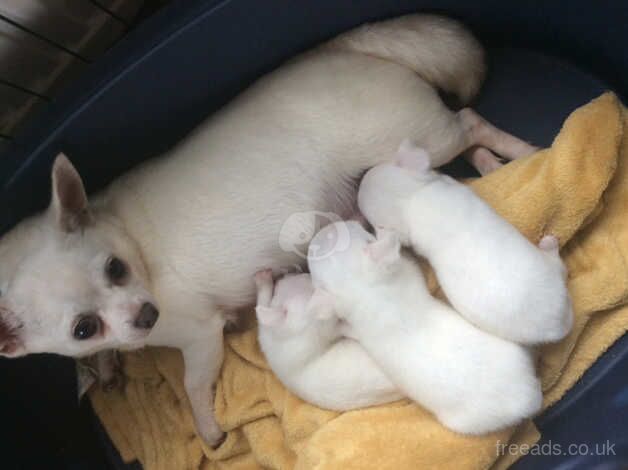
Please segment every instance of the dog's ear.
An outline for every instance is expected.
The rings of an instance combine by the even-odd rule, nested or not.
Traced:
[[[9,311],[1,307],[0,308],[0,356],[11,357],[17,357],[25,354],[23,343],[19,335],[19,331],[12,323],[9,318]]]
[[[52,170],[52,196],[51,209],[54,213],[55,219],[61,230],[68,232],[72,232],[85,226],[91,221],[91,215],[89,211],[87,196],[80,176],[70,161],[65,155],[61,153],[56,158]]]
[[[401,244],[398,234],[394,231],[376,227],[376,240],[369,243],[365,248],[366,253],[370,259],[380,266],[387,266],[392,264],[400,259]]]
[[[426,150],[417,146],[408,139],[404,139],[400,145],[395,158],[395,164],[400,167],[414,172],[425,173],[429,171],[431,167],[431,161],[429,155]]]
[[[272,307],[257,306],[255,309],[258,321],[259,324],[270,327],[275,326],[282,322],[286,318],[287,312],[285,309]]]
[[[313,315],[317,318],[323,320],[331,318],[335,313],[333,296],[327,291],[321,288],[315,288],[314,292],[307,305],[307,312],[309,315]]]

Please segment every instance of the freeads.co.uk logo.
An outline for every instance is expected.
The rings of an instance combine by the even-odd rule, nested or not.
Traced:
[[[343,221],[340,216],[330,212],[307,211],[292,214],[282,225],[279,235],[279,245],[282,250],[294,253],[303,259],[318,260],[325,258],[335,252],[348,249],[350,242],[350,233],[348,227],[342,223],[334,225],[335,230],[331,230],[321,239],[317,238],[316,243],[310,243],[320,229],[330,224]]]

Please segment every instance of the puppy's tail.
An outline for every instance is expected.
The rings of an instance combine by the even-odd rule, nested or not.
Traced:
[[[450,93],[455,93],[464,105],[473,98],[481,86],[485,73],[484,49],[469,31],[456,21],[435,15],[421,14],[413,14],[385,21],[364,25],[339,36],[328,43],[328,47],[354,51],[397,63],[408,67],[434,86]]]

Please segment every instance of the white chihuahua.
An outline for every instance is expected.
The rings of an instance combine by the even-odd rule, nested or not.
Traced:
[[[515,158],[535,151],[531,146],[492,127],[469,109],[454,114],[442,103],[434,87],[453,92],[465,102],[477,92],[484,74],[483,53],[477,41],[456,22],[430,15],[412,15],[359,28],[294,59],[262,79],[205,122],[163,158],[150,161],[120,178],[88,203],[80,176],[64,155],[57,158],[52,171],[52,202],[47,212],[21,223],[0,241],[0,276],[1,300],[0,353],[11,357],[41,351],[80,356],[109,348],[157,345],[181,348],[185,363],[185,384],[199,433],[209,444],[218,444],[224,435],[214,419],[212,387],[222,364],[225,314],[255,301],[254,273],[264,267],[279,268],[304,262],[304,258],[278,244],[282,224],[295,213],[326,211],[344,217],[354,212],[358,177],[393,151],[402,138],[409,135],[431,151],[434,167],[447,162],[466,149],[476,146],[490,147],[504,157]],[[485,149],[468,156],[483,173],[498,165],[498,160]]]
[[[272,270],[265,270],[257,273],[255,279],[258,288],[257,313],[259,343],[273,371],[287,388],[301,398],[322,408],[343,411],[386,403],[400,399],[402,395],[355,340],[343,337],[339,320],[332,312],[318,309],[311,280],[308,274],[287,275],[273,286]],[[323,313],[318,316],[312,312]]]
[[[500,216],[468,187],[447,176],[431,170],[428,153],[405,140],[398,151],[395,164],[382,164],[368,171],[360,185],[358,198],[360,210],[372,225],[397,231],[405,244],[411,245],[417,253],[427,258],[434,269],[444,292],[455,309],[480,328],[507,339],[525,344],[533,344],[557,341],[566,336],[572,325],[572,312],[570,299],[566,285],[566,269],[559,255],[558,240],[552,236],[543,237],[538,247],[529,242],[520,232]]]
[[[432,412],[448,428],[464,434],[484,434],[513,425],[535,414],[540,409],[542,398],[540,382],[536,376],[532,355],[525,347],[488,334],[469,323],[450,307],[430,295],[416,260],[401,254],[399,240],[394,232],[380,231],[376,239],[355,222],[346,222],[351,233],[351,242],[349,248],[336,250],[329,246],[328,255],[310,262],[311,275],[317,290],[316,316],[335,312],[347,322],[350,335],[357,339],[388,376],[406,395]],[[312,243],[324,245],[330,233],[338,229],[330,224],[315,236]]]

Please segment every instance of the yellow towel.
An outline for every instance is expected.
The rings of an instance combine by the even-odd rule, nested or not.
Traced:
[[[419,468],[466,469],[506,468],[517,456],[499,456],[497,443],[534,443],[540,436],[531,421],[517,428],[481,437],[466,437],[449,432],[421,407],[407,401],[340,414],[315,408],[290,394],[271,373],[256,342],[256,330],[227,335],[225,360],[217,387],[215,406],[219,421],[229,436],[217,451],[205,448],[196,436],[182,382],[183,363],[178,351],[158,347],[124,355],[125,371],[129,379],[124,390],[106,394],[95,388],[89,395],[96,411],[125,460],[139,459],[146,470],[201,469],[243,470],[264,467],[282,469],[415,469]],[[613,94],[608,93],[572,113],[551,148],[516,162],[470,184],[476,191],[534,242],[544,233],[558,235],[569,271],[569,286],[573,299],[576,321],[572,334],[561,343],[541,348],[539,370],[544,386],[546,407],[557,401],[607,348],[628,329],[628,262],[628,129],[624,120],[627,111]]]

